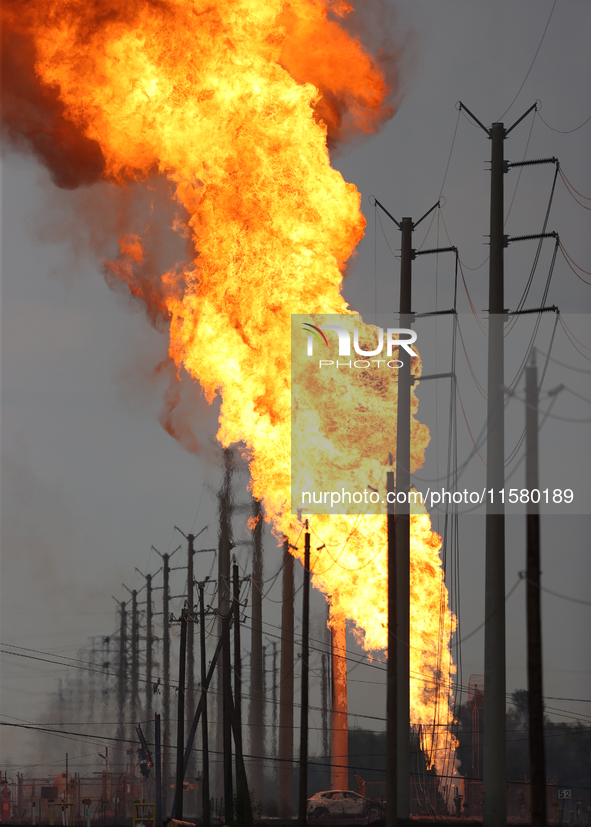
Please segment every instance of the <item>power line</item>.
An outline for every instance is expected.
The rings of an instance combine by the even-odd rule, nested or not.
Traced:
[[[522,90],[529,76],[534,65],[544,40],[553,14],[558,0],[554,0],[554,2],[539,43],[529,68],[522,83],[513,99],[503,114],[496,121],[500,122],[512,107]]]
[[[576,367],[568,363],[563,362],[557,359],[550,356],[537,348],[538,352],[545,357],[550,361],[564,368],[571,370],[575,372],[591,375],[591,369],[587,369]]]
[[[548,128],[557,133],[564,134],[570,134],[580,129],[588,123],[591,119],[591,115],[586,118],[583,122],[576,127],[572,129],[568,130],[563,130],[557,129],[548,124],[545,120],[541,115],[539,108],[536,112],[537,115]]]
[[[564,600],[574,603],[584,605],[591,606],[591,601],[581,599],[559,593],[542,586],[540,586],[541,590],[551,595]]]

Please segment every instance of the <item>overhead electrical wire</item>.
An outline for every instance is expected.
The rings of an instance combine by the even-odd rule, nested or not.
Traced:
[[[509,111],[519,96],[532,70],[544,40],[558,0],[554,0],[553,4],[544,29],[541,38],[528,70],[515,96],[503,114],[497,120],[499,123]]]
[[[586,397],[571,389],[565,386],[562,386],[562,390],[563,390],[573,395],[577,398],[589,404],[591,404],[591,399]]]
[[[584,283],[591,286],[591,282],[588,281],[578,274],[577,270],[579,270],[587,275],[591,275],[591,271],[587,271],[575,262],[572,258],[566,251],[561,241],[560,244],[560,248],[567,263],[569,267],[576,276]]]
[[[570,181],[567,177],[562,168],[560,173],[563,181],[568,188],[585,200],[591,201],[591,196],[586,196],[579,192]]]
[[[570,364],[556,359],[550,356],[537,348],[538,352],[547,357],[549,361],[562,367],[578,373],[582,373],[587,375],[591,375],[591,369],[586,369],[574,366]]]
[[[105,670],[101,669],[95,669],[91,668],[92,664],[85,666],[72,663],[64,663],[60,661],[52,660],[34,655],[10,651],[6,649],[0,649],[0,654],[4,654],[49,663],[58,666],[66,667],[97,674],[105,676]],[[110,672],[111,677],[115,678],[122,674],[117,669],[113,668]],[[150,683],[146,677],[140,675],[138,678],[138,683]],[[178,684],[173,681],[168,685],[175,688]],[[0,644],[1,645],[11,645],[9,644]],[[98,666],[98,664],[93,665]]]
[[[486,400],[488,395],[480,383],[478,379],[470,361],[461,329],[461,326],[458,319],[457,328],[458,326],[458,333],[459,333],[463,351],[467,362],[470,373],[479,392],[482,398]]]
[[[478,455],[485,466],[487,465],[486,459],[481,452],[477,443],[473,436],[472,431],[469,424],[461,396],[458,383],[456,378],[455,385],[463,416],[475,451]]]
[[[559,421],[563,421],[573,423],[587,424],[591,423],[591,418],[576,418],[558,415],[559,414],[550,414],[549,411],[541,411],[541,413],[551,418]],[[537,409],[537,405],[529,404],[525,398],[521,398],[517,395],[514,396],[524,403],[528,407],[533,409]]]
[[[580,605],[591,606],[591,601],[566,595],[547,588],[548,587],[540,586],[541,590],[557,598],[573,603]]]
[[[503,226],[505,226],[509,218],[519,187],[524,167],[520,166],[517,179],[509,207],[506,213]],[[525,147],[523,154],[522,161],[525,161],[531,138],[535,121],[535,109],[534,112],[534,116],[532,117],[529,131]]]
[[[570,342],[576,351],[587,361],[591,361],[591,359],[579,350],[573,340],[574,337],[576,342],[577,340],[574,336],[562,318],[560,318],[560,322],[562,327]],[[586,346],[582,345],[585,349],[589,349]]]
[[[561,169],[560,174],[561,178],[566,187],[567,191],[576,202],[581,207],[587,210],[591,210],[591,206],[588,206],[582,203],[578,200],[577,195],[587,201],[591,201],[591,198],[585,196],[578,192],[566,177]]]
[[[458,112],[458,116],[457,116],[451,145],[443,178],[439,194],[439,198],[441,198],[446,181],[455,144],[461,112],[461,108],[456,104],[456,108]]]
[[[488,333],[485,327],[482,323],[472,301],[467,285],[463,271],[463,265],[458,252],[456,254],[456,261],[459,267],[463,285],[472,312],[483,334],[488,338]],[[440,207],[439,211],[441,215],[441,219],[449,245],[454,246],[451,240],[447,227],[443,213],[443,209]],[[477,268],[467,268],[470,269],[480,269],[481,265]],[[488,256],[483,263],[484,264],[488,260]],[[455,307],[456,311],[457,313],[457,307]]]
[[[584,121],[574,128],[569,130],[563,130],[557,129],[548,124],[545,120],[540,113],[539,107],[536,113],[540,119],[548,128],[554,132],[562,134],[571,134],[577,131],[591,121],[591,115],[587,117]]]
[[[544,238],[540,236],[528,279],[520,299],[514,312],[516,314],[513,321],[509,323],[504,333],[505,337],[509,334],[519,319],[519,312],[523,309],[531,288],[541,253]],[[559,164],[557,163],[546,212],[542,226],[541,235],[543,236],[546,232],[557,180],[559,169]],[[554,255],[542,302],[543,307],[547,295],[556,256],[556,248]]]

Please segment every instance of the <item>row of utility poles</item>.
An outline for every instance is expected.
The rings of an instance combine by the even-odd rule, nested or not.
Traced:
[[[252,821],[250,788],[256,801],[263,800],[265,749],[265,648],[263,644],[262,598],[263,594],[263,516],[260,502],[254,499],[250,508],[253,518],[252,541],[253,557],[252,576],[239,578],[237,563],[231,564],[232,549],[236,547],[232,532],[233,511],[247,508],[234,503],[231,483],[236,464],[231,449],[223,453],[224,475],[218,497],[219,532],[217,589],[212,580],[195,581],[194,554],[215,551],[195,548],[196,535],[178,530],[187,541],[187,566],[171,566],[171,558],[182,548],[163,554],[154,548],[162,560],[162,567],[152,575],[138,571],[146,581],[142,588],[131,590],[131,612],[128,601],[119,602],[119,662],[118,679],[119,737],[126,738],[126,709],[136,722],[140,714],[155,722],[156,786],[157,808],[160,816],[171,811],[175,819],[184,819],[184,780],[196,774],[195,737],[201,723],[201,799],[204,824],[211,820],[210,803],[213,792],[209,724],[212,696],[216,712],[215,761],[221,754],[222,780],[219,797],[223,798],[225,822],[232,822],[236,814],[240,823]],[[295,613],[294,558],[286,538],[282,547],[282,602],[279,693],[278,780],[279,813],[286,817],[293,816],[294,748],[294,617]],[[247,781],[243,751],[241,636],[242,603],[240,589],[245,580],[250,583],[251,645],[249,699],[250,777]],[[171,708],[171,626],[179,626],[179,666],[176,711]],[[157,640],[153,628],[154,615],[162,615],[162,668],[157,683],[153,683],[153,645]],[[307,647],[309,608],[309,532],[306,533],[307,566],[305,570],[303,635]],[[171,571],[187,570],[187,591],[181,595],[170,595]],[[217,646],[208,665],[205,618],[212,618],[217,628]],[[200,685],[195,685],[195,626],[199,629]],[[162,688],[162,728],[160,715],[153,716],[153,693]],[[162,612],[153,611],[153,590],[162,589]],[[184,599],[184,607],[177,618],[170,611],[171,599]],[[145,674],[145,698],[140,699],[140,677],[140,670]],[[208,605],[206,596],[217,592],[217,606]],[[307,675],[308,655],[302,650],[302,670]],[[153,587],[153,578],[162,571],[162,586]],[[166,796],[173,780],[175,792],[171,802]],[[171,730],[176,717],[176,739],[171,739]],[[176,749],[176,760],[170,761],[170,749]],[[307,721],[302,722],[301,732],[307,733]],[[145,588],[145,602],[138,599]],[[302,698],[306,711],[309,702]],[[211,594],[205,589],[215,586]]]
[[[203,823],[210,823],[210,781],[207,695],[217,670],[218,738],[223,758],[223,784],[224,818],[226,823],[252,824],[250,788],[245,769],[242,732],[241,601],[239,572],[234,560],[230,577],[230,553],[233,546],[231,522],[231,488],[232,458],[228,451],[225,458],[225,475],[218,499],[220,523],[219,545],[218,608],[205,607],[204,592],[206,581],[199,583],[199,618],[188,604],[176,620],[180,625],[179,685],[177,719],[177,741],[176,788],[171,817],[183,821],[183,786],[197,729],[201,722],[202,746],[202,801]],[[294,603],[294,560],[286,539],[283,544],[283,586],[280,699],[279,770],[278,776],[279,811],[288,817],[292,815],[293,799]],[[306,530],[303,598],[302,661],[302,687],[300,731],[300,783],[299,806],[305,820],[307,797],[308,628],[309,624],[310,557],[310,534]],[[185,675],[189,630],[196,621],[199,625],[201,660],[201,696],[185,741]],[[251,718],[255,725],[251,732],[251,784],[258,774],[262,788],[264,755],[262,730],[263,686],[251,678]],[[253,586],[262,596],[262,516],[259,503],[255,503]],[[218,644],[206,673],[205,615],[217,615],[219,627]],[[252,606],[253,633],[261,633],[261,667],[262,663],[262,613]],[[231,628],[234,636],[232,664]],[[257,755],[257,731],[261,733]],[[236,795],[233,788],[233,777],[236,781]]]
[[[387,698],[387,825],[393,827],[399,818],[410,818],[409,610],[410,524],[408,505],[388,505],[388,645]],[[485,827],[504,827],[507,818],[506,767],[505,568],[505,522],[504,505],[487,501],[485,536],[485,665],[483,817]],[[504,160],[504,141],[512,130],[537,106],[533,106],[509,128],[494,122],[489,130],[461,103],[460,107],[484,130],[491,142],[490,226],[487,439],[487,490],[503,490],[505,478],[504,399],[504,327],[509,313],[504,304],[504,251],[509,242],[557,236],[554,232],[511,238],[504,234],[504,175],[513,167],[544,163],[559,163],[553,158],[511,163]],[[527,507],[527,621],[531,796],[532,825],[546,827],[545,761],[544,757],[540,599],[540,527],[538,506],[530,502]],[[398,405],[396,447],[396,469],[387,473],[388,492],[409,492],[410,482],[410,360],[406,359],[398,375]],[[376,200],[376,204],[393,220],[401,231],[400,284],[399,310],[401,327],[409,328],[418,314],[412,314],[412,262],[418,255],[457,251],[454,247],[418,251],[412,248],[412,232],[437,204],[415,223],[407,216],[399,222]],[[526,369],[526,434],[526,485],[529,490],[538,488],[537,403],[539,392],[534,362]],[[554,311],[558,308],[541,307],[516,313]],[[421,381],[449,377],[450,373],[421,377]],[[455,299],[453,309],[421,315],[456,314]]]

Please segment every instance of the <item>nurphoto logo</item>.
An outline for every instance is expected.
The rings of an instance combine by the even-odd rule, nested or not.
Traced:
[[[385,334],[383,328],[379,328],[377,334],[377,344],[374,350],[365,350],[360,347],[358,328],[353,329],[353,348],[356,355],[364,357],[374,357],[382,354],[385,345],[387,358],[379,359],[371,359],[366,358],[342,362],[332,359],[319,359],[319,369],[334,367],[338,368],[345,367],[363,369],[374,367],[380,368],[384,365],[392,370],[402,367],[404,363],[399,359],[392,359],[394,347],[401,348],[412,357],[415,354],[410,346],[417,341],[417,333],[411,329],[403,328],[387,328]],[[314,339],[324,348],[329,348],[329,341],[324,331],[332,331],[337,334],[338,342],[338,357],[351,357],[351,333],[343,327],[338,325],[323,325],[319,327],[307,322],[302,325],[307,334],[307,356],[314,356]]]

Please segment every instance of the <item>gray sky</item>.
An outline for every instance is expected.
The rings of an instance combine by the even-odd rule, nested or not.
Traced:
[[[220,481],[215,449],[216,411],[194,392],[196,430],[205,448],[198,457],[185,452],[157,423],[163,386],[148,377],[166,353],[167,343],[126,300],[110,291],[79,234],[74,249],[62,217],[84,205],[91,191],[58,191],[35,161],[9,152],[3,158],[2,174],[2,642],[73,657],[92,635],[110,635],[116,625],[113,598],[127,599],[122,583],[139,589],[143,578],[133,570],[156,571],[161,563],[151,547],[170,552],[182,539],[173,526],[196,532],[208,524],[203,547],[217,544],[215,491]],[[456,0],[439,3],[417,0],[396,4],[399,39],[407,44],[404,60],[406,94],[396,115],[378,136],[335,157],[334,163],[360,190],[368,227],[345,282],[345,297],[370,322],[374,313],[396,309],[399,266],[387,244],[396,252],[399,235],[384,215],[378,223],[368,197],[373,194],[397,217],[420,217],[444,194],[446,205],[416,231],[415,246],[439,246],[458,245],[471,298],[479,311],[487,306],[488,163],[490,144],[484,132],[455,110],[461,99],[485,125],[502,118],[509,127],[539,98],[541,110],[523,121],[505,142],[508,160],[557,156],[574,188],[591,197],[590,122],[576,130],[591,114],[590,5],[584,2],[557,1],[541,47],[540,41],[553,6],[551,0],[486,4]],[[543,523],[543,585],[564,596],[589,601],[591,519],[589,515],[589,424],[549,421],[547,446],[542,445],[542,471],[550,486],[569,484],[569,468],[586,501],[572,515],[547,517]],[[590,607],[544,593],[545,695],[558,698],[591,699]],[[460,522],[460,555],[453,563],[452,606],[461,602],[461,636],[469,635],[483,620],[484,531],[482,518],[466,517]],[[2,655],[2,714],[29,721],[36,720],[63,669],[41,662]],[[507,233],[517,235],[540,232],[555,168],[541,165],[506,175]],[[548,229],[558,231],[570,257],[591,272],[590,213],[577,204],[559,178]],[[590,287],[577,279],[559,253],[546,304],[558,304],[578,339],[589,349]],[[415,263],[413,307],[417,312],[451,307],[452,257],[428,257]],[[525,686],[524,584],[508,600],[508,691]],[[434,433],[424,476],[435,476],[446,453],[447,397],[425,387],[418,416]],[[507,305],[515,307],[531,268],[536,242],[510,246],[505,256]],[[508,520],[507,591],[525,565],[523,518]],[[544,384],[546,391],[561,383],[591,399],[589,376],[550,364]],[[473,635],[462,648],[462,683],[483,670],[483,632]],[[19,765],[35,760],[34,742],[6,730],[4,756]],[[483,415],[461,352],[457,359],[472,421],[479,432]],[[553,356],[585,371],[591,366],[558,329]],[[591,419],[589,404],[563,392],[552,412],[577,419]],[[528,306],[539,306],[553,246],[545,243]],[[362,713],[367,707],[367,683],[350,683],[350,713]],[[589,704],[554,700],[547,705],[590,717]],[[266,577],[276,572],[280,559],[268,531]],[[537,346],[547,349],[554,321],[545,317]],[[465,425],[459,417],[461,457],[471,449]],[[266,603],[266,621],[277,623],[277,603]],[[359,680],[378,680],[371,669],[358,668]],[[320,631],[322,599],[315,600],[315,623]],[[204,557],[196,575],[208,574],[211,559]],[[521,422],[520,402],[515,401],[512,423]],[[470,312],[460,287],[458,308]],[[523,485],[522,465],[514,484]],[[445,323],[437,331],[445,342]]]

